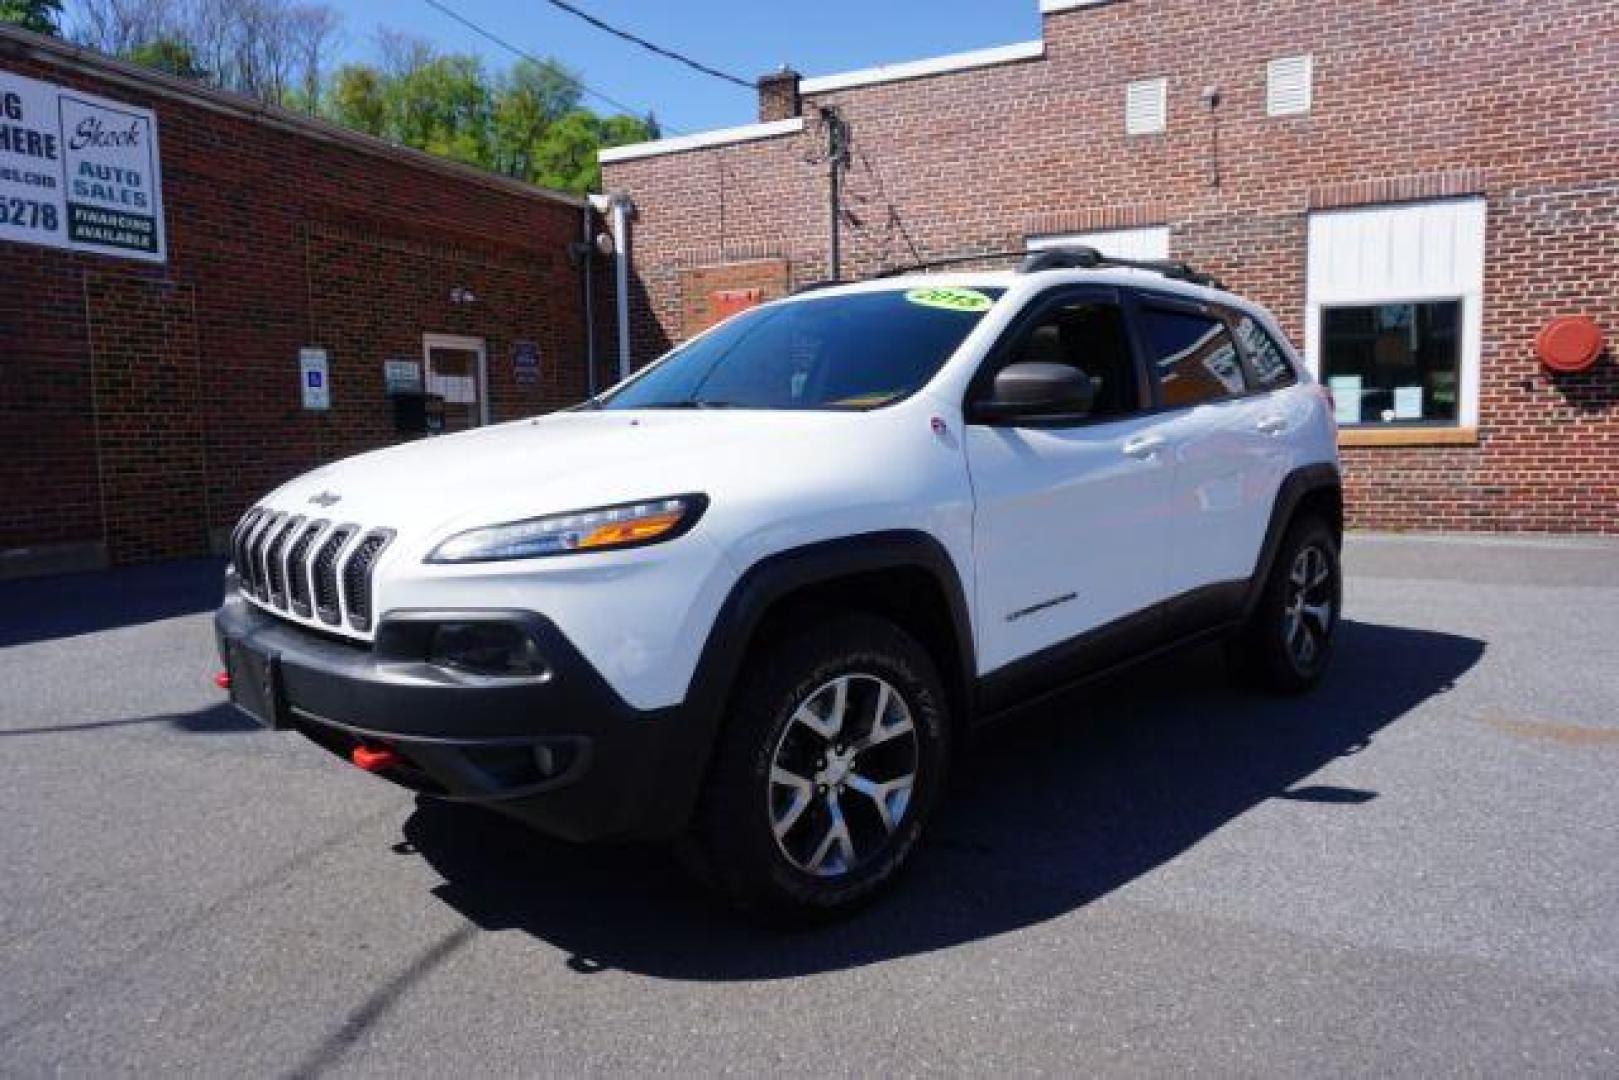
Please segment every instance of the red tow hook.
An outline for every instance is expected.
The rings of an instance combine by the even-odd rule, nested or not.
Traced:
[[[352,764],[365,771],[375,773],[394,767],[402,763],[399,755],[389,748],[374,748],[361,745],[354,748],[350,756]]]
[[[229,690],[231,685],[231,678],[229,672],[221,670],[215,673],[212,680],[215,686],[222,690]]]

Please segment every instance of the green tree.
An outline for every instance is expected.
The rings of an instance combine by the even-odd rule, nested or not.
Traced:
[[[61,0],[0,0],[0,24],[14,25],[34,32],[53,35],[59,33],[59,23],[63,7]]]
[[[339,68],[334,75],[324,101],[328,118],[339,124],[378,137],[388,136],[389,92],[388,79],[381,71],[368,65],[350,64]]]
[[[468,164],[490,167],[492,162],[491,94],[481,62],[476,57],[461,55],[439,56],[389,83],[389,132],[403,144]]]
[[[582,93],[579,77],[555,60],[541,62],[523,59],[497,81],[492,104],[492,139],[493,167],[504,174],[525,179],[531,179],[536,148],[549,127],[578,106]]]
[[[596,157],[598,149],[659,137],[655,117],[614,116],[603,118],[579,105],[584,91],[577,75],[556,61],[521,61],[492,81],[476,56],[436,53],[426,42],[396,34],[385,38],[381,65],[350,64],[336,70],[321,94],[321,108],[333,122],[414,148],[552,188],[582,193],[600,188],[600,172]]]
[[[209,75],[198,63],[193,48],[183,40],[165,37],[139,45],[128,51],[127,59],[139,65],[177,77],[203,82]]]

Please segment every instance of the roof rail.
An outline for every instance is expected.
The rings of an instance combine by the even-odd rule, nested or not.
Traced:
[[[960,265],[972,262],[1022,258],[1027,254],[1026,249],[1007,251],[998,251],[948,256],[892,267],[876,274],[877,279],[888,278],[940,267]]]
[[[1142,270],[1159,274],[1170,279],[1218,289],[1224,289],[1223,283],[1215,276],[1201,272],[1184,262],[1172,260],[1139,260],[1114,257],[1105,255],[1095,248],[1075,245],[1050,248],[1029,253],[1019,268],[1020,273],[1027,274],[1050,270],[1069,269],[1124,268]]]
[[[973,262],[1003,259],[1021,259],[1018,273],[1029,274],[1052,270],[1075,269],[1128,268],[1156,273],[1171,279],[1223,290],[1224,284],[1216,277],[1199,271],[1185,262],[1170,260],[1136,260],[1107,256],[1092,246],[1068,245],[1032,251],[1025,249],[948,256],[884,270],[876,278],[887,278],[924,270]]]

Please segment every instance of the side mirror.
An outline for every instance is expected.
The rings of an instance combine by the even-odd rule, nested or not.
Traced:
[[[974,409],[975,419],[985,422],[1009,422],[1021,420],[1067,421],[1082,419],[1093,409],[1095,390],[1089,376],[1070,365],[1041,362],[1020,362],[1008,365],[995,376],[992,399],[977,403]]]

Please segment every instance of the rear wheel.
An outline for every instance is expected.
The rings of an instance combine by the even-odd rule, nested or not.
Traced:
[[[1310,517],[1294,524],[1284,539],[1259,602],[1245,631],[1228,646],[1229,655],[1238,671],[1260,687],[1282,693],[1300,693],[1313,687],[1323,677],[1330,659],[1342,604],[1342,583],[1338,546],[1332,530],[1320,518]]]
[[[873,616],[835,615],[779,640],[749,665],[718,744],[690,840],[706,878],[732,900],[771,916],[803,921],[840,914],[876,895],[895,878],[919,838],[944,781],[948,752],[947,698],[927,651],[897,627]]]

